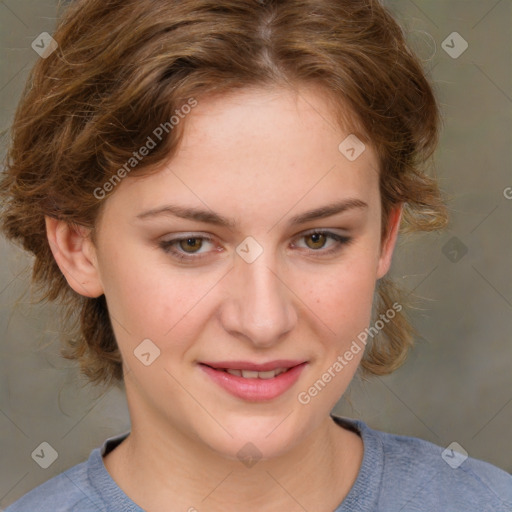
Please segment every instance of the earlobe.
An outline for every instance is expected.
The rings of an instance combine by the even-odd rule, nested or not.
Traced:
[[[64,221],[45,216],[47,236],[51,250],[56,261],[71,288],[81,295],[88,297],[98,297],[104,293],[98,269],[94,245],[90,239],[88,229],[72,225]]]
[[[398,236],[403,208],[403,204],[399,204],[391,210],[389,215],[387,235],[383,243],[382,242],[381,254],[379,258],[377,272],[377,279],[382,278],[388,271],[391,265],[392,257]]]

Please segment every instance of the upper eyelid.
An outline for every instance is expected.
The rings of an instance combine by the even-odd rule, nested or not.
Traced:
[[[183,234],[180,233],[168,239],[165,238],[160,241],[163,242],[175,242],[188,239],[186,238],[197,238],[204,239],[208,241],[213,241],[218,238],[213,235],[211,235],[199,232],[192,232],[188,233],[186,232]],[[351,236],[347,233],[339,233],[333,230],[336,228],[312,228],[294,235],[293,240],[317,233],[323,233],[330,234],[347,237]]]

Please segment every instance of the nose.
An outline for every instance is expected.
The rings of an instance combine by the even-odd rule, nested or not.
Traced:
[[[285,283],[284,276],[279,272],[270,251],[264,251],[253,263],[248,263],[241,258],[237,256],[227,284],[229,288],[229,299],[224,302],[221,315],[221,319],[224,329],[232,335],[248,340],[255,346],[263,348],[272,346],[282,341],[283,337],[294,328],[298,317],[292,300],[295,296]]]

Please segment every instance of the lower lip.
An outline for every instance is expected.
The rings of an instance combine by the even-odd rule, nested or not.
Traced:
[[[219,385],[234,396],[245,400],[254,402],[271,400],[283,394],[295,384],[307,363],[302,363],[277,376],[270,379],[249,378],[249,379],[233,375],[221,370],[217,370],[211,367],[199,363],[200,368],[208,375]]]

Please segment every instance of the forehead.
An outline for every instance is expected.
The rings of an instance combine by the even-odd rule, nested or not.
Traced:
[[[295,153],[300,155],[301,150],[318,149],[322,146],[332,145],[334,137],[335,143],[343,134],[347,135],[358,130],[357,117],[347,108],[340,107],[344,102],[336,104],[324,88],[309,85],[294,89],[282,87],[262,88],[253,87],[218,95],[203,97],[190,115],[185,118],[185,136],[181,146],[182,154],[188,150],[197,151],[197,145],[209,145],[213,150],[211,142],[220,148],[224,146],[249,147],[254,156],[254,146],[259,143],[270,143],[274,140],[274,146],[288,148],[295,142],[308,142],[294,148]],[[337,117],[340,111],[345,115],[341,125]],[[358,132],[360,140],[365,137]]]
[[[125,178],[107,202],[136,206],[139,211],[171,202],[211,208],[227,217],[239,217],[260,215],[265,211],[276,217],[290,210],[290,215],[345,198],[364,195],[368,199],[371,192],[375,192],[378,175],[376,154],[371,146],[355,147],[351,126],[339,127],[331,103],[325,99],[321,91],[309,88],[296,90],[276,89],[247,89],[224,95],[198,99],[198,104],[184,119],[184,135],[177,152],[154,175]],[[354,160],[346,157],[347,144],[362,152]]]

